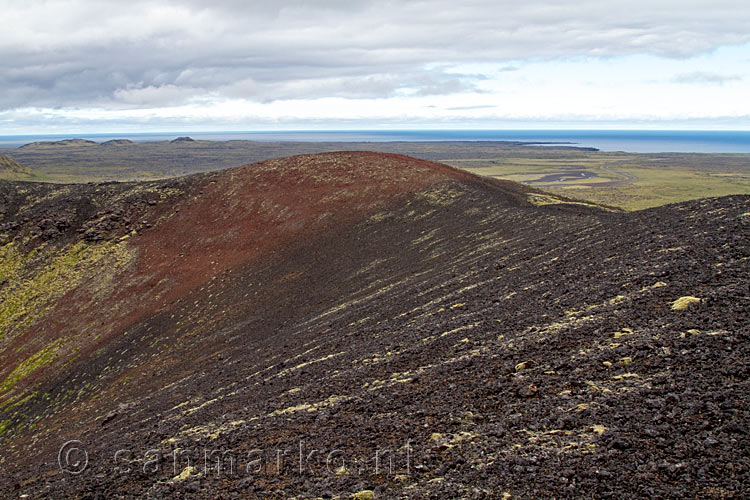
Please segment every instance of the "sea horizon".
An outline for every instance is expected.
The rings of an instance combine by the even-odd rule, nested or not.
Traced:
[[[0,135],[0,148],[13,149],[36,141],[55,141],[75,138],[103,142],[116,139],[126,139],[136,142],[166,141],[185,136],[198,140],[224,141],[235,140],[246,140],[262,142],[424,142],[447,141],[506,141],[527,143],[531,146],[563,146],[593,148],[606,152],[657,153],[750,153],[750,131],[730,130],[608,130],[574,129],[462,130],[395,130],[298,130],[276,131],[198,131],[154,132],[28,134]]]

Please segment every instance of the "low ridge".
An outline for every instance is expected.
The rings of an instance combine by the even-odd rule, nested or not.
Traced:
[[[19,147],[18,149],[31,149],[35,148],[38,149],[53,148],[74,147],[85,147],[98,146],[99,144],[94,141],[77,138],[72,139],[66,139],[58,141],[36,141]]]
[[[526,186],[482,178],[439,164],[392,154],[340,152],[272,160],[233,169],[158,182],[64,185],[0,182],[0,353],[0,490],[18,495],[80,497],[221,498],[360,498],[739,497],[748,481],[748,280],[750,196],[701,200],[625,214],[548,195]]]
[[[13,174],[30,175],[32,170],[20,164],[16,161],[9,157],[0,154],[0,173],[7,174]]]
[[[126,139],[112,139],[114,140],[109,140],[101,143],[100,145],[103,146],[120,146],[133,145],[137,144],[133,141]]]

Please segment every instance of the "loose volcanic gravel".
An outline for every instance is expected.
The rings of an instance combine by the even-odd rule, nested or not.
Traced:
[[[4,241],[26,241],[42,251],[76,241],[103,246],[131,234],[128,245],[167,236],[187,256],[216,251],[216,266],[150,268],[146,276],[139,252],[120,279],[180,276],[162,294],[136,295],[152,301],[79,356],[36,378],[28,400],[1,406],[0,489],[3,498],[221,498],[496,499],[521,498],[741,498],[750,492],[750,246],[750,196],[698,200],[631,213],[612,212],[566,200],[547,198],[526,187],[440,170],[431,181],[397,189],[400,169],[412,168],[408,158],[391,156],[393,176],[367,187],[337,182],[339,172],[368,165],[381,156],[333,156],[343,162],[314,171],[333,190],[310,195],[317,200],[343,190],[379,197],[311,207],[297,226],[291,218],[262,227],[237,222],[251,206],[209,191],[211,184],[233,174],[236,192],[251,188],[237,170],[148,184],[148,190],[125,184],[62,187],[0,183]],[[214,233],[189,227],[201,190],[215,198],[200,209],[223,211],[213,219]],[[218,243],[225,231],[253,236],[231,253]],[[269,213],[290,213],[299,199],[275,197]],[[72,297],[83,297],[91,282],[83,280],[62,300],[74,315]],[[113,315],[130,302],[108,302],[96,297]],[[260,190],[254,206],[264,205]]]

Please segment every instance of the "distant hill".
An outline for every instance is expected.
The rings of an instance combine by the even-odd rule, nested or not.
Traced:
[[[183,137],[179,137],[174,139],[169,142],[173,143],[187,143],[196,142],[195,140],[190,137],[184,136]]]
[[[309,498],[353,499],[746,498],[750,467],[750,293],[750,196],[708,198],[624,214],[561,198],[512,182],[481,177],[438,163],[393,154],[338,152],[269,160],[225,170],[158,181],[64,185],[0,181],[0,490],[6,498]]]
[[[81,139],[64,139],[66,140],[54,141],[38,141],[30,143],[20,147],[19,149],[42,149],[53,148],[76,147],[83,147],[98,146],[98,143],[89,140]]]
[[[109,140],[104,142],[99,145],[103,146],[116,146],[131,145],[136,144],[135,142],[127,139],[116,139],[112,140]]]

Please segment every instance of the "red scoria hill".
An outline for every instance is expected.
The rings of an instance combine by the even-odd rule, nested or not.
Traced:
[[[546,194],[514,183],[481,178],[447,166],[398,155],[342,152],[271,160],[228,170],[155,182],[60,185],[2,181],[0,189],[0,498],[412,499],[429,498],[739,498],[750,492],[750,330],[747,313],[750,308],[750,196],[728,196],[624,213]]]

